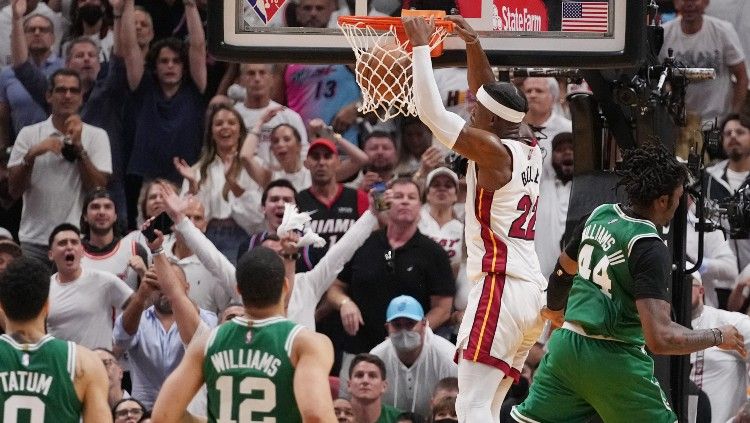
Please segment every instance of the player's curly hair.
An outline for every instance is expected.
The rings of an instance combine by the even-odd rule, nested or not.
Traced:
[[[623,151],[622,167],[618,172],[621,178],[616,187],[623,186],[631,204],[643,207],[649,207],[653,201],[663,195],[671,195],[678,186],[684,184],[688,178],[687,168],[676,159],[675,155],[658,143],[651,143],[644,146]]]

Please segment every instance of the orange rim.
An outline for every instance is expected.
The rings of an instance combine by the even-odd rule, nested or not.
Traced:
[[[395,28],[403,30],[403,24],[401,18],[397,17],[383,17],[361,16],[338,16],[338,23],[343,24],[356,25],[360,23],[377,30],[388,30],[392,27],[397,27]],[[454,23],[445,19],[435,18],[435,26],[444,28],[449,32],[453,32],[454,28]]]

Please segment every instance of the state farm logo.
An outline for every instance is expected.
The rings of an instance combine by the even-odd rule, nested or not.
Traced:
[[[540,1],[499,0],[495,0],[493,6],[493,30],[498,31],[548,31],[548,19],[546,6]]]

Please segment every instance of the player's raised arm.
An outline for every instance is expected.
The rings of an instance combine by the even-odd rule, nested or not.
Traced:
[[[443,104],[435,81],[431,63],[429,41],[435,25],[427,22],[423,17],[403,17],[404,27],[413,47],[412,59],[413,87],[417,111],[421,120],[429,127],[433,134],[441,143],[485,168],[510,170],[510,154],[498,137],[487,131],[470,126],[459,116],[446,110]],[[479,102],[491,108],[487,113],[473,112],[472,119],[492,120],[493,114],[509,122],[519,123],[525,114],[514,110],[501,104],[481,87],[476,95]]]
[[[333,363],[333,346],[326,336],[304,329],[296,336],[293,346],[292,358],[295,367],[293,387],[295,396],[300,413],[304,422],[308,423],[327,422],[333,423],[337,421],[334,411],[328,379],[328,375]]]
[[[467,59],[467,77],[470,90],[475,94],[483,84],[497,81],[488,59],[481,45],[479,37],[475,30],[466,21],[461,15],[450,15],[445,18],[455,24],[456,33],[464,40]]]
[[[89,423],[112,422],[112,415],[108,403],[108,380],[106,371],[100,359],[90,350],[77,344],[76,349],[77,358],[75,383],[77,392],[80,386],[82,390],[81,400],[83,407],[81,416],[83,423]]]
[[[153,408],[152,421],[162,423],[176,423],[185,421],[186,408],[201,386],[204,380],[203,365],[205,346],[210,333],[205,326],[201,325],[186,350],[183,358],[179,365],[170,375],[163,384]]]

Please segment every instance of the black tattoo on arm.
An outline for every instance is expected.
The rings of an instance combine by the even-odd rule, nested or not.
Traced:
[[[706,349],[716,345],[716,338],[713,331],[710,329],[692,330],[680,325],[676,323],[673,323],[674,330],[680,335],[674,337],[675,343],[675,347],[683,349],[683,354],[685,354]]]
[[[636,299],[636,302],[648,347],[653,353],[663,355],[682,355],[705,349],[717,345],[714,333],[711,329],[699,330],[692,330],[672,321],[670,315],[671,306],[667,301],[651,298]]]

